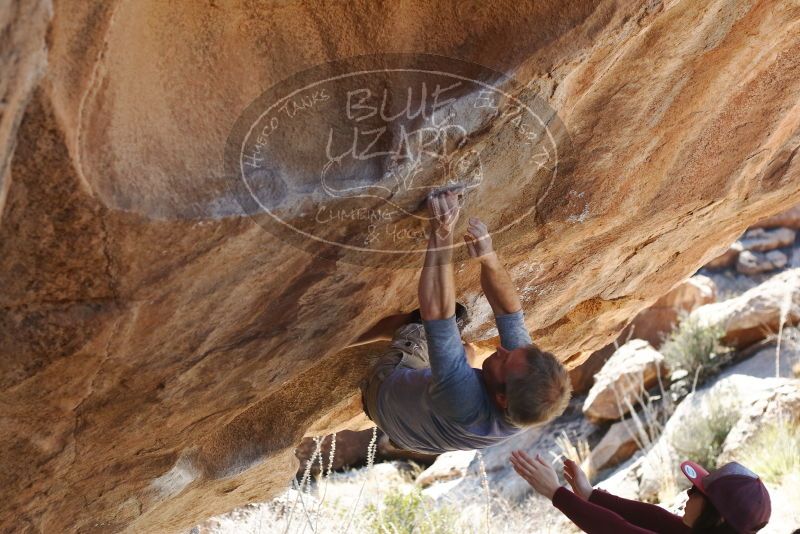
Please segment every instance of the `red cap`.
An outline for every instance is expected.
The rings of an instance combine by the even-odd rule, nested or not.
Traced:
[[[681,464],[681,471],[708,499],[731,527],[743,534],[755,533],[766,525],[771,515],[771,505],[768,491],[757,475],[737,462],[731,462],[710,473],[694,462],[686,461]]]
[[[695,486],[705,495],[703,480],[710,474],[705,469],[695,462],[689,461],[684,461],[681,465],[681,470],[683,473],[690,481]]]

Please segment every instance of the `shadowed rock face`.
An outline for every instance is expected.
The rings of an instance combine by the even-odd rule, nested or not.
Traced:
[[[379,8],[368,2],[319,8],[277,1],[268,4],[173,2],[9,2],[0,13],[3,82],[0,124],[0,322],[0,464],[1,528],[12,531],[143,532],[179,530],[251,500],[264,500],[284,488],[298,466],[292,450],[305,435],[361,425],[356,389],[367,355],[382,347],[342,350],[380,316],[416,307],[416,271],[337,262],[337,251],[319,247],[325,260],[288,245],[244,215],[225,197],[224,146],[238,115],[268,87],[300,71],[333,59],[386,51],[425,52],[470,61],[510,75],[554,108],[571,139],[570,159],[550,187],[514,159],[518,141],[487,129],[480,141],[500,152],[498,175],[470,204],[472,213],[498,223],[535,204],[532,222],[511,229],[501,254],[520,289],[533,339],[572,366],[610,341],[632,316],[722,251],[753,222],[800,202],[800,107],[800,6],[778,0],[755,2],[548,2],[440,3],[403,1]],[[477,266],[461,260],[456,266],[460,300],[470,306],[474,319],[464,337],[490,345],[494,340],[488,305],[480,295]]]

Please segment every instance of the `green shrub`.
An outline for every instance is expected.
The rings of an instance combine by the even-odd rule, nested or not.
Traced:
[[[714,395],[708,399],[701,413],[687,419],[680,432],[675,434],[672,439],[674,448],[678,452],[682,459],[694,461],[709,470],[716,469],[718,457],[722,451],[722,447],[726,438],[739,417],[739,405],[733,394]]]
[[[758,474],[765,481],[776,484],[780,484],[785,476],[793,474],[796,476],[800,475],[800,421],[777,421],[769,424],[762,428],[754,438],[744,447],[739,456],[741,463]]]
[[[685,370],[693,381],[696,375],[698,384],[718,372],[719,368],[730,361],[731,354],[730,349],[722,345],[721,340],[725,333],[724,327],[718,324],[708,325],[702,324],[695,319],[684,315],[681,319],[678,326],[671,332],[660,350],[664,357],[667,365],[671,371]]]
[[[455,524],[457,517],[454,511],[444,507],[437,508],[427,503],[420,490],[417,488],[407,494],[394,489],[384,499],[382,508],[369,504],[365,509],[365,514],[368,521],[369,532],[377,534],[446,534],[455,533]]]

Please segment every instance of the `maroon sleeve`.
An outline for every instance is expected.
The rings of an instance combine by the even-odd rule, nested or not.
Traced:
[[[589,497],[589,502],[610,510],[621,516],[629,522],[644,528],[661,532],[678,534],[690,531],[689,527],[683,524],[681,518],[656,505],[622,498],[601,490],[594,490]]]
[[[571,521],[588,534],[656,534],[651,530],[641,528],[628,522],[622,517],[612,511],[583,499],[564,487],[560,487],[555,493],[552,500],[554,506],[567,516]]]

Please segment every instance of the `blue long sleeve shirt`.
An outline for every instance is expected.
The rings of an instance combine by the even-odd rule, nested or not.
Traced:
[[[406,449],[429,453],[439,453],[455,450],[481,449],[507,439],[522,430],[507,421],[503,412],[492,403],[481,376],[481,371],[469,367],[454,315],[447,319],[423,321],[428,345],[430,368],[418,369],[398,368],[384,380],[378,395],[376,421],[381,429],[398,445]],[[524,323],[523,310],[511,314],[499,315],[495,317],[501,345],[508,350],[530,345],[532,341]]]

